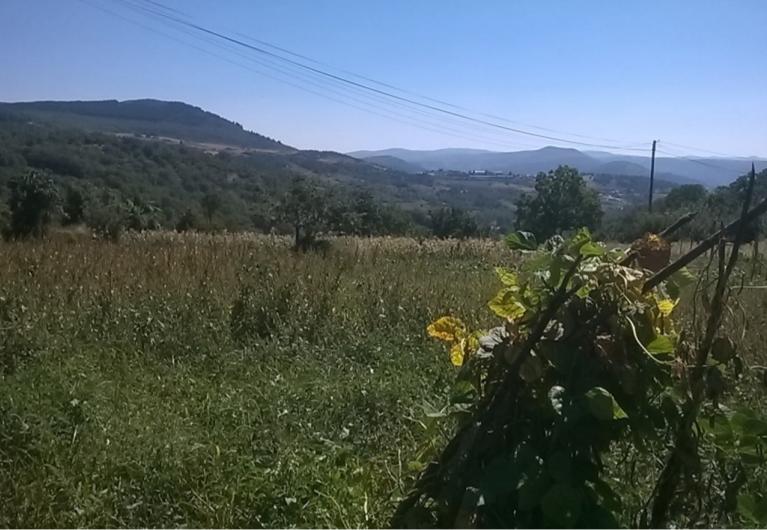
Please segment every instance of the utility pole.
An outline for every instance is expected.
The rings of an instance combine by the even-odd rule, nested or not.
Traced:
[[[651,167],[650,172],[650,181],[649,194],[648,209],[649,213],[652,213],[653,192],[654,180],[654,170],[655,162],[656,144],[657,140],[653,140],[652,147]]]

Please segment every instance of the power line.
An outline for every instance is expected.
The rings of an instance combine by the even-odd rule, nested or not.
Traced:
[[[678,147],[684,149],[692,150],[710,154],[723,157],[734,158],[742,158],[741,156],[735,155],[713,151],[692,146],[670,142],[665,140],[663,143],[669,145]]]
[[[275,65],[270,57],[258,58],[244,53],[238,49],[231,49],[232,45],[209,36],[184,27],[178,28],[173,22],[162,19],[157,22],[200,40],[207,44],[234,54],[280,74],[327,91],[345,98],[350,96],[335,89],[350,91],[356,95],[366,98],[370,98],[379,103],[399,107],[409,112],[418,114],[430,119],[448,123],[448,126],[466,128],[479,129],[483,136],[479,136],[473,131],[469,133],[446,127],[443,123],[438,123],[422,120],[426,124],[440,129],[424,128],[429,131],[442,133],[446,130],[455,133],[446,135],[467,139],[476,142],[490,143],[505,148],[536,148],[540,146],[516,142],[509,142],[507,138],[487,138],[486,134],[499,135],[499,131],[489,130],[472,123],[458,122],[452,123],[453,117],[430,113],[421,108],[414,108],[405,103],[397,101],[392,101],[377,94],[373,94],[354,87],[341,84],[335,85],[333,81],[320,77],[308,77],[316,74],[303,71],[297,72],[289,70],[291,65]],[[351,100],[413,120],[422,119],[402,113],[398,110],[387,109],[356,97],[350,97]],[[255,72],[298,88],[294,82],[285,81],[280,77],[266,74],[262,71]],[[353,108],[367,112],[369,110],[352,104]],[[347,102],[325,97],[337,103],[345,104]],[[319,83],[330,83],[335,88],[329,88]],[[311,90],[305,90],[315,95],[326,96]],[[225,59],[228,62],[242,66],[241,64]],[[419,126],[419,124],[407,123],[408,125]],[[210,56],[221,56],[207,52]],[[370,113],[381,116],[377,111]],[[144,29],[155,30],[142,25]],[[156,32],[162,35],[167,35],[162,32]],[[189,45],[196,49],[200,47]],[[125,20],[132,21],[121,16]]]
[[[295,88],[346,106],[407,125],[444,135],[472,141],[490,143],[502,147],[529,147],[529,144],[514,144],[480,136],[471,136],[464,134],[460,131],[446,127],[442,124],[436,124],[424,121],[418,122],[411,117],[348,95],[310,81],[303,79],[303,81],[340,96],[380,110],[380,112],[351,103],[305,87],[279,75],[274,75],[257,69],[194,44],[175,37],[155,28],[146,25],[103,7],[93,4],[87,0],[81,0],[82,2],[149,31],[160,35],[214,57],[254,73],[279,81]],[[245,58],[289,76],[291,73],[262,63],[252,57],[238,54]]]
[[[198,31],[262,54],[328,78],[400,101],[431,110],[439,113],[501,130],[557,142],[584,146],[619,150],[644,151],[644,149],[634,148],[628,148],[624,146],[586,142],[537,133],[514,127],[509,127],[498,123],[457,112],[402,96],[361,83],[285,57],[261,47],[252,45],[233,37],[208,28],[195,23],[186,21],[176,16],[154,10],[153,14]]]
[[[446,127],[444,123],[436,123],[404,114],[399,111],[393,111],[379,105],[339,91],[328,87],[322,84],[312,77],[307,78],[307,74],[294,72],[264,61],[230,48],[225,44],[216,40],[211,42],[209,37],[203,35],[188,33],[192,30],[183,28],[180,30],[193,37],[197,37],[212,45],[269,69],[276,71],[293,79],[297,78],[302,82],[307,83],[321,90],[326,90],[341,97],[345,97],[364,105],[368,105],[378,109],[411,119],[421,119],[425,124],[451,131],[460,135],[462,131]],[[356,91],[355,87],[347,87],[342,85],[339,89],[352,91],[355,96],[367,97],[386,105],[394,105],[407,111],[415,113],[430,119],[435,119],[448,122],[448,127],[457,125],[449,122],[450,118],[439,115],[433,115],[419,108],[413,108],[400,102],[392,102],[375,94]],[[529,144],[512,143],[494,138],[490,138],[472,133],[472,137],[462,136],[467,140],[489,142],[504,147],[537,147]],[[474,124],[465,124],[461,123],[456,126],[462,127],[477,126]],[[481,129],[482,133],[488,133],[486,129]],[[269,77],[276,79],[273,75]]]
[[[435,103],[500,121],[538,130],[580,138],[616,143],[624,143],[626,142],[608,138],[591,136],[548,128],[517,121],[493,114],[484,113],[479,111],[434,98],[363,75],[339,68],[307,56],[243,33],[235,33],[239,37],[269,48],[312,63],[339,71],[344,74],[376,84],[402,93],[407,94]],[[180,16],[190,19],[189,15],[176,9],[166,7],[154,0],[138,0],[175,13]],[[650,142],[633,142],[630,147],[640,145],[644,148],[649,149]]]
[[[703,161],[695,158],[691,158],[684,156],[678,155],[662,149],[658,149],[658,151],[672,158],[682,160],[689,162],[698,164],[712,169],[716,169],[721,171],[725,171],[729,173],[733,171],[733,168],[727,168],[723,166]]]

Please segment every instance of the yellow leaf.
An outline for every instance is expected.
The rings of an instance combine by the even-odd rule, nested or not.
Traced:
[[[494,298],[489,302],[488,306],[497,316],[511,320],[515,320],[524,315],[526,308],[518,299],[518,289],[511,287],[507,287],[500,290]]]
[[[451,362],[454,366],[459,367],[463,365],[464,359],[464,348],[465,340],[461,340],[460,342],[456,342],[451,348],[449,353]]]
[[[496,267],[495,271],[498,277],[503,284],[508,287],[515,287],[518,285],[517,280],[517,274],[509,269],[502,267]]]
[[[461,320],[454,317],[445,316],[438,319],[427,327],[427,332],[429,336],[441,340],[450,342],[459,340],[466,335],[466,327]]]
[[[475,331],[466,339],[466,343],[465,348],[471,353],[475,352],[480,348],[479,338],[483,333]]]
[[[657,306],[659,311],[662,316],[667,317],[670,315],[678,302],[670,299],[662,299],[657,301]]]

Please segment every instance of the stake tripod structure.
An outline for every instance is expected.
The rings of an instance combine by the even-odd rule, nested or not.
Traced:
[[[522,388],[517,379],[508,376],[501,379],[496,390],[484,399],[472,421],[464,425],[455,435],[436,460],[427,466],[408,495],[402,499],[392,519],[392,526],[405,527],[411,513],[418,515],[421,501],[442,499],[445,503],[445,512],[440,516],[438,524],[452,526],[463,523],[464,505],[474,491],[466,482],[468,470],[476,469],[482,457],[501,445],[504,430],[498,413],[507,409]],[[643,291],[648,292],[676,272],[718,244],[722,255],[724,251],[724,240],[729,237],[734,237],[734,248],[724,277],[719,283],[725,285],[736,260],[744,226],[767,212],[767,199],[763,200],[753,208],[749,209],[750,199],[754,177],[752,168],[751,187],[739,218],[712,234],[688,252],[649,278],[643,286]],[[573,269],[567,271],[561,285],[546,308],[542,312],[529,337],[520,347],[523,353],[529,352],[541,337],[540,330],[545,328],[558,308],[575,293],[567,288]],[[660,503],[656,495],[652,508],[652,518],[655,522],[664,521],[668,510],[663,504],[669,496],[660,496]],[[691,221],[696,215],[687,213],[661,233],[664,237]],[[719,317],[710,319],[715,323],[708,325],[703,351],[709,352],[711,348],[711,341],[720,321]],[[670,478],[664,483],[673,485],[677,477],[677,467],[667,466],[665,473]],[[516,373],[523,354],[515,357],[509,373]],[[689,416],[694,416],[697,408],[691,407]],[[629,255],[625,261],[629,263],[633,256]]]

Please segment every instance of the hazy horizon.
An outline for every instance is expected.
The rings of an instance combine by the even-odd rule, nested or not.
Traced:
[[[547,145],[617,152],[622,150],[580,145],[576,142],[626,147],[625,154],[646,155],[652,139],[661,139],[662,155],[767,157],[767,98],[763,89],[767,80],[759,32],[767,20],[767,4],[754,1],[729,5],[707,2],[621,4],[483,3],[392,2],[359,4],[352,2],[255,4],[239,0],[214,9],[210,2],[167,0],[168,13],[253,44],[257,38],[300,55],[278,52],[289,59],[400,96],[400,100],[335,83],[307,69],[294,73],[295,67],[229,42],[164,25],[130,8],[130,2],[99,0],[65,2],[9,0],[0,4],[0,39],[6,52],[0,59],[5,81],[0,87],[1,101],[128,99],[156,98],[193,104],[295,147],[350,152],[359,150],[469,148],[503,151],[536,149]],[[572,140],[569,144],[519,134],[501,127]],[[449,112],[477,117],[472,123]],[[447,109],[448,113],[430,111],[429,106]],[[407,100],[416,100],[425,106],[414,107]]]

